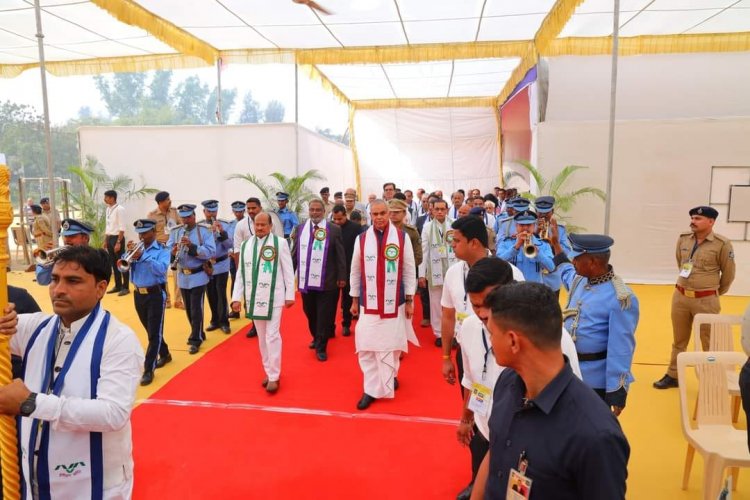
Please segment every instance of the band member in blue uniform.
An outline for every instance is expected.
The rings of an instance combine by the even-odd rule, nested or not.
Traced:
[[[196,224],[195,205],[191,204],[183,204],[178,207],[178,213],[184,224],[172,229],[167,246],[175,257],[175,262],[178,284],[181,290],[185,306],[186,315],[191,326],[191,331],[188,341],[190,354],[196,354],[205,337],[205,333],[203,329],[203,307],[206,288],[209,281],[209,277],[206,271],[210,271],[210,260],[215,252],[215,244],[213,235],[210,229]]]
[[[536,234],[540,239],[549,242],[549,234],[551,231],[551,227],[550,223],[554,214],[555,197],[551,196],[542,196],[535,199],[535,205],[538,217],[537,223]],[[560,269],[553,271],[542,271],[543,283],[548,286],[555,292],[558,297],[561,286]],[[566,254],[571,251],[570,242],[568,241],[567,230],[565,226],[559,220],[555,219],[557,223],[558,233],[559,240],[563,250]]]
[[[231,205],[234,218],[225,226],[228,233],[233,240],[236,226],[244,217],[245,207],[245,203],[241,201],[234,201]],[[235,281],[236,277],[237,265],[234,254],[235,254],[234,246],[230,251],[230,262],[229,267],[230,271],[231,286],[230,290],[234,290]],[[237,319],[240,317],[238,312],[230,310],[228,314],[228,319]]]
[[[211,331],[219,329],[226,334],[231,332],[228,317],[227,284],[229,274],[230,258],[229,254],[233,247],[233,240],[228,231],[229,222],[217,218],[219,204],[218,200],[206,200],[202,202],[205,219],[201,224],[210,228],[214,237],[216,248],[212,261],[213,269],[207,288],[208,301],[211,312],[211,319],[206,331]]]
[[[140,239],[140,248],[133,242],[128,242],[128,251],[118,264],[121,270],[126,271],[129,266],[130,280],[134,286],[134,301],[136,312],[148,335],[148,345],[146,349],[143,374],[140,381],[141,386],[152,384],[154,371],[173,360],[163,336],[164,315],[166,300],[166,275],[170,262],[170,255],[166,247],[156,240],[156,221],[152,219],[139,219],[134,222],[135,230]]]
[[[64,246],[72,246],[76,245],[89,246],[90,236],[95,230],[89,224],[73,219],[63,219],[61,226],[61,234]],[[52,274],[53,262],[52,258],[49,258],[42,263],[37,263],[35,271],[37,284],[45,286],[50,285],[52,278]]]
[[[516,197],[507,202],[506,212],[497,217],[494,228],[498,243],[502,241],[506,238],[515,238],[517,232],[516,227],[516,222],[514,218],[516,214],[529,210],[530,202],[527,198]]]
[[[559,241],[556,225],[553,220],[551,235],[552,245],[555,251],[555,262],[560,269],[562,282],[568,292],[569,297],[567,305],[563,313],[565,326],[575,342],[584,382],[595,390],[617,415],[624,409],[629,386],[633,379],[631,368],[635,344],[635,332],[639,319],[639,305],[637,297],[615,272],[609,263],[610,248],[615,241],[607,235],[568,235],[573,250],[566,256]]]
[[[554,271],[553,255],[549,244],[533,234],[537,217],[533,211],[526,211],[517,213],[514,218],[515,228],[517,232],[516,236],[502,238],[498,234],[498,243],[496,251],[496,256],[509,262],[518,267],[524,275],[525,280],[539,283],[543,283],[542,270]]]
[[[290,210],[287,206],[289,195],[283,192],[277,192],[276,195],[279,208],[276,212],[280,220],[283,227],[284,238],[288,241],[294,229],[299,223],[297,214]]]

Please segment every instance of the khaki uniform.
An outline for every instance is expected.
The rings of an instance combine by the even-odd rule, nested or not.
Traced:
[[[155,232],[156,230],[156,238],[159,243],[166,244],[169,238],[169,228],[181,224],[181,220],[175,207],[171,207],[167,213],[162,212],[158,208],[148,213],[147,218],[152,219],[156,221]]]
[[[422,253],[421,238],[419,233],[415,227],[408,224],[403,224],[402,228],[409,237],[411,241],[414,252],[416,266],[419,266],[422,262],[423,257]]]
[[[52,232],[49,217],[43,213],[36,216],[32,225],[32,232],[36,240],[38,248],[48,250],[52,248]]]
[[[677,242],[675,255],[678,269],[682,269],[684,264],[692,262],[692,269],[688,277],[678,276],[677,286],[683,288],[684,294],[676,287],[673,294],[671,314],[673,330],[673,341],[670,363],[667,374],[676,379],[676,359],[678,354],[685,351],[691,337],[693,318],[698,313],[720,313],[719,296],[727,292],[735,276],[734,254],[731,243],[726,237],[711,232],[701,244],[696,247],[696,237],[691,231],[680,235]],[[708,349],[710,331],[707,324],[701,331],[701,342],[704,350]],[[705,296],[694,298],[694,292],[713,292]]]

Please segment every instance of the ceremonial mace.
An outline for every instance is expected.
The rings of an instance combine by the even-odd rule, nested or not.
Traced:
[[[2,498],[9,500],[15,500],[20,498],[20,480],[18,464],[17,434],[15,417],[7,415],[0,415],[0,455],[2,475]],[[8,303],[7,282],[6,268],[11,260],[7,250],[7,230],[13,219],[13,213],[10,198],[10,170],[5,164],[5,156],[0,153],[0,315]],[[11,383],[12,379],[9,337],[0,335],[0,386],[5,386]]]

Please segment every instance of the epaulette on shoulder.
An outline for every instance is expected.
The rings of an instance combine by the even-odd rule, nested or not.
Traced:
[[[686,232],[680,233],[680,237],[685,236],[692,236],[693,233],[690,231]]]
[[[633,294],[632,290],[630,289],[618,275],[615,275],[611,281],[613,285],[616,295],[617,299],[620,304],[621,310],[629,310],[632,304],[631,297]]]
[[[212,226],[202,221],[202,222],[197,223],[198,226],[206,229],[210,231],[211,229],[212,231]]]
[[[170,229],[170,232],[175,230],[180,229],[184,227],[184,224],[180,224],[175,226]]]
[[[714,232],[714,237],[719,240],[725,243],[732,241],[728,238],[722,235],[715,233]]]

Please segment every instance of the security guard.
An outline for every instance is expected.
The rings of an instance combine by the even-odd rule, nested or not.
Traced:
[[[134,304],[139,318],[148,335],[148,344],[145,355],[144,370],[140,383],[143,386],[151,384],[154,377],[154,370],[172,361],[172,357],[163,336],[163,325],[166,297],[166,275],[170,262],[170,255],[166,247],[157,240],[157,222],[152,219],[139,219],[134,222],[135,230],[138,234],[143,247],[131,256],[130,263],[130,279],[134,286]],[[132,241],[128,243],[128,252],[132,252],[136,245]]]
[[[277,192],[276,194],[278,206],[279,207],[276,211],[283,227],[284,238],[289,240],[291,234],[294,229],[299,223],[298,216],[287,207],[289,195],[283,192]]]
[[[671,315],[673,330],[673,342],[670,363],[666,374],[658,381],[654,382],[653,386],[658,389],[665,389],[677,386],[676,360],[679,353],[684,352],[690,339],[694,315],[700,313],[720,313],[719,297],[728,291],[735,276],[735,265],[733,248],[729,239],[712,231],[718,214],[717,210],[709,206],[699,206],[690,210],[690,232],[682,233],[678,238],[676,250],[676,260],[679,272],[672,300]],[[701,342],[704,350],[708,349],[710,329],[701,327]]]
[[[554,213],[554,206],[556,201],[553,196],[542,196],[537,198],[534,202],[538,216],[536,232],[538,237],[543,240],[549,241],[549,235],[551,232],[551,223]],[[561,286],[561,282],[560,269],[549,272],[542,271],[543,283],[551,288],[559,298],[559,293]],[[555,219],[557,224],[558,238],[563,250],[566,254],[571,252],[571,248],[566,227],[562,222]]]
[[[67,246],[78,245],[88,246],[90,241],[90,235],[94,232],[94,228],[88,224],[71,218],[62,220],[61,229],[61,235],[63,238],[63,244]],[[48,262],[41,264],[37,264],[35,270],[36,280],[39,285],[47,286],[51,283],[53,262],[51,258]]]
[[[184,302],[186,314],[191,327],[191,331],[188,341],[190,354],[196,354],[205,337],[203,329],[203,307],[206,288],[209,281],[209,277],[205,270],[210,270],[210,260],[214,255],[216,249],[213,235],[210,229],[196,224],[195,210],[196,206],[192,204],[183,204],[178,207],[178,213],[183,221],[183,225],[178,226],[171,231],[167,246],[175,257],[177,280]]]
[[[234,232],[237,225],[244,217],[245,207],[245,203],[241,201],[234,201],[231,205],[234,218],[226,225],[227,233],[234,239]],[[234,247],[230,252],[230,270],[231,286],[230,290],[234,289],[237,268],[234,253]],[[230,310],[228,314],[228,319],[237,319],[240,317],[238,312],[232,311]]]
[[[218,200],[206,200],[202,203],[205,219],[199,223],[210,229],[214,237],[216,248],[212,261],[213,269],[207,288],[208,301],[211,312],[211,319],[206,331],[212,331],[219,329],[226,334],[231,332],[228,319],[227,282],[229,274],[230,260],[232,260],[229,255],[233,247],[233,238],[228,232],[229,222],[217,218],[219,204]]]
[[[639,320],[639,301],[632,291],[614,271],[609,263],[610,249],[614,242],[611,237],[603,235],[568,235],[572,248],[566,256],[554,223],[550,235],[562,281],[569,295],[568,302],[563,314],[565,327],[574,340],[584,382],[595,390],[617,416],[625,406],[629,384],[634,380],[631,371],[635,342],[634,334]]]
[[[148,213],[146,218],[156,221],[155,231],[157,241],[163,245],[167,243],[171,229],[181,223],[180,219],[175,208],[171,206],[171,201],[170,194],[165,191],[160,191],[155,196],[157,207]],[[175,278],[174,289],[174,299],[175,307],[180,308],[184,308],[177,284]],[[167,296],[166,303],[166,308],[171,308],[171,300],[169,286],[166,286],[166,292]]]
[[[515,215],[513,221],[517,235],[505,237],[501,240],[499,234],[496,250],[496,256],[516,266],[521,270],[526,281],[531,281],[543,284],[542,270],[552,271],[555,267],[552,252],[550,245],[533,234],[537,216],[533,211],[527,210]]]

